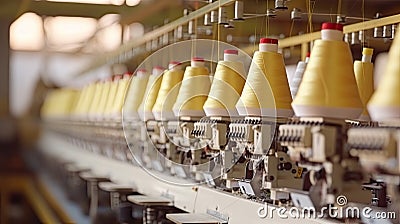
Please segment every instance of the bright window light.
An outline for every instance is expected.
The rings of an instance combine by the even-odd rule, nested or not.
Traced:
[[[143,24],[139,23],[133,23],[124,27],[124,42],[126,42],[132,39],[138,38],[143,36],[144,34],[144,28]]]
[[[43,48],[44,44],[43,23],[41,17],[34,13],[28,13],[24,14],[14,21],[10,27],[10,45],[11,49],[16,50],[39,51]]]
[[[111,25],[97,32],[97,38],[99,45],[98,47],[102,49],[104,51],[110,51],[115,49],[119,46],[121,45],[122,29],[121,25],[118,23]]]
[[[130,6],[134,6],[139,4],[141,0],[126,0],[126,5]]]
[[[52,48],[75,48],[85,44],[85,42],[91,38],[95,34],[97,27],[97,20],[92,18],[76,17],[67,17],[59,16],[57,17],[50,17],[46,18],[44,24],[46,32],[48,45]]]

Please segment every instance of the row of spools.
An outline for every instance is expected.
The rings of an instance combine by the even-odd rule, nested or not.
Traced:
[[[289,117],[295,112],[296,116],[319,116],[346,119],[355,119],[368,120],[371,115],[373,120],[386,121],[400,118],[400,39],[400,35],[396,36],[390,49],[388,63],[378,88],[374,91],[373,82],[373,65],[371,61],[373,50],[364,47],[362,61],[354,61],[348,44],[343,41],[343,25],[335,23],[323,23],[321,33],[321,39],[315,41],[308,61],[299,63],[294,79],[288,82],[283,57],[278,51],[278,40],[269,38],[261,38],[259,46],[259,50],[255,52],[247,75],[237,50],[231,49],[224,50],[224,60],[218,62],[215,72],[212,77],[203,58],[194,57],[186,68],[183,63],[171,61],[166,69],[156,65],[150,74],[144,69],[137,69],[136,74],[117,74],[110,78],[92,83],[79,90],[67,88],[52,91],[48,96],[42,108],[42,118],[49,119],[96,121],[120,121],[122,117],[126,120],[172,120],[182,116],[198,117],[209,116],[256,116]]]

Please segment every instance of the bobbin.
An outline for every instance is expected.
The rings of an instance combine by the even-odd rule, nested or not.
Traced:
[[[193,57],[191,61],[191,67],[204,67],[205,63],[205,62],[204,58],[200,57]]]
[[[175,70],[182,69],[181,64],[181,62],[175,61],[171,61],[168,66],[168,69],[171,70]]]
[[[330,40],[341,41],[343,38],[343,25],[339,23],[331,23],[327,22],[322,24],[321,37],[322,40]]]
[[[228,49],[224,50],[224,61],[238,61],[238,50],[232,49]]]
[[[154,66],[152,70],[152,75],[157,76],[155,77],[159,76],[164,72],[165,68],[161,66]]]
[[[371,62],[372,57],[373,53],[373,50],[375,49],[369,48],[363,48],[362,55],[362,62]]]
[[[123,79],[129,79],[132,75],[133,77],[133,73],[129,72],[125,72],[123,75]]]
[[[260,40],[259,47],[259,51],[262,52],[277,52],[278,50],[278,39],[270,38],[261,38]]]

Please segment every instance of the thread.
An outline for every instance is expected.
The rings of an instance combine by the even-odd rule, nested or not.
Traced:
[[[399,61],[400,57],[400,32],[397,32],[395,37],[392,43],[389,53],[387,66],[381,81],[378,87],[372,96],[367,106],[372,119],[378,121],[384,121],[389,120],[400,119],[400,94],[398,94],[400,89],[400,65]]]
[[[93,121],[95,118],[96,109],[99,103],[100,103],[101,97],[101,93],[104,86],[105,81],[97,81],[95,85],[95,88],[92,101],[91,102],[88,110],[87,119]]]
[[[70,116],[73,111],[74,107],[76,104],[79,97],[79,91],[71,89],[58,89],[60,90],[55,90],[48,93],[42,106],[40,112],[42,120],[67,120]]]
[[[323,25],[324,31],[323,39],[315,41],[304,75],[296,96],[292,104],[294,110],[297,116],[318,116],[349,119],[357,119],[362,111],[362,103],[359,95],[354,73],[352,55],[348,44],[341,40],[343,35],[341,30],[342,24],[336,24],[326,23],[329,25]]]
[[[79,114],[80,114],[82,110],[82,106],[86,97],[88,89],[88,84],[78,91],[78,98],[77,103],[73,109],[72,116],[75,119],[79,119]]]
[[[158,120],[165,120],[174,119],[175,117],[172,109],[177,97],[183,76],[184,72],[181,67],[181,63],[177,63],[173,62],[175,63],[170,63],[168,71],[164,72],[161,84],[156,101],[153,107],[152,111],[155,119]]]
[[[89,83],[83,90],[82,97],[79,103],[77,110],[75,110],[76,114],[76,118],[80,120],[87,120],[87,117],[90,106],[95,93],[96,83]]]
[[[110,116],[112,111],[118,88],[118,83],[119,81],[122,77],[122,75],[116,75],[113,77],[113,81],[111,83],[108,94],[105,106],[102,108],[101,108],[102,110],[100,119],[104,119],[108,120],[111,116]]]
[[[130,84],[129,89],[126,96],[125,103],[123,109],[124,119],[131,120],[135,119],[139,119],[138,109],[145,93],[146,89],[142,87],[146,86],[149,79],[149,75],[145,69],[139,69],[136,76],[132,77]]]
[[[357,84],[359,92],[362,102],[364,106],[363,111],[359,118],[359,120],[370,120],[370,119],[366,106],[367,103],[371,97],[373,93],[374,88],[373,83],[374,83],[373,78],[373,65],[371,62],[371,58],[373,53],[373,49],[369,48],[364,48],[363,51],[363,56],[362,61],[355,60],[354,65],[354,70]]]
[[[152,74],[149,78],[147,84],[143,99],[138,109],[138,113],[141,120],[145,121],[149,120],[154,119],[153,112],[152,114],[152,109],[156,101],[161,84],[163,77],[162,75],[164,71],[164,67],[157,66],[153,68]]]
[[[107,78],[104,83],[100,94],[100,98],[99,103],[95,107],[94,111],[94,115],[93,115],[95,120],[100,120],[103,116],[107,103],[111,87],[112,83],[113,83],[112,78],[112,77]]]
[[[292,100],[291,97],[283,59],[282,55],[276,52],[277,50],[277,39],[261,38],[259,46],[259,51],[255,51],[250,67],[248,77],[244,86],[241,97],[236,106],[239,114],[243,116],[280,116],[284,117],[291,116],[293,113],[290,104]]]
[[[183,78],[179,92],[177,96],[175,104],[173,106],[173,111],[175,116],[190,116],[201,117],[205,115],[203,108],[204,103],[206,100],[211,86],[211,82],[208,69],[204,65],[204,59],[200,58],[193,58],[191,62],[191,66],[187,66],[184,73]]]
[[[127,91],[130,80],[132,74],[130,73],[125,73],[122,78],[123,79],[118,80],[118,84],[117,89],[115,96],[114,101],[112,105],[112,109],[110,115],[111,116],[110,119],[113,120],[121,120],[122,114],[122,110],[124,103],[125,96]]]
[[[203,108],[207,116],[237,116],[238,114],[235,106],[242,92],[246,77],[243,64],[239,59],[237,50],[224,50],[224,61],[219,61],[216,68],[212,84],[209,93],[207,100],[204,104]]]
[[[307,64],[309,60],[309,54],[308,54],[305,61],[299,61],[296,67],[296,69],[293,77],[289,83],[292,99],[296,96],[298,89],[304,74]]]

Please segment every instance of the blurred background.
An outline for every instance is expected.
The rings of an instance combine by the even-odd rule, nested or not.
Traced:
[[[46,94],[49,90],[65,86],[79,88],[94,80],[107,77],[113,66],[106,61],[107,55],[116,55],[122,48],[139,40],[145,35],[210,3],[209,1],[191,0],[1,0],[0,15],[0,182],[1,197],[0,223],[33,223],[40,222],[35,207],[42,204],[33,201],[29,194],[37,194],[25,189],[36,189],[39,195],[47,194],[45,188],[37,187],[37,176],[40,176],[40,165],[34,162],[36,143],[41,134],[40,109]],[[183,27],[182,36],[178,38],[172,33],[165,42],[157,40],[149,41],[143,46],[144,50],[131,59],[124,62],[130,71],[134,71],[137,66],[147,55],[164,46],[180,40],[196,38],[216,39],[232,44],[252,54],[254,44],[262,36],[270,36],[282,39],[319,30],[320,24],[325,21],[337,21],[341,15],[345,24],[349,24],[398,14],[400,10],[400,2],[396,0],[319,0],[303,1],[297,0],[285,1],[289,9],[282,11],[268,10],[275,8],[275,1],[265,0],[245,0],[243,6],[248,18],[241,22],[235,22],[228,26],[217,28],[217,24],[205,26],[201,17],[196,22],[196,36],[188,34],[188,27]],[[391,44],[391,38],[374,38],[373,30],[367,30],[365,34],[366,38],[366,45],[375,47],[374,60],[377,71],[384,66],[386,54]],[[304,59],[300,46],[282,49],[289,76],[293,75],[297,61]],[[349,40],[354,58],[361,58],[362,42]],[[292,13],[295,8],[301,12],[310,11],[315,14],[310,24],[306,15],[300,13],[299,18],[293,18]],[[69,207],[82,222],[88,222],[84,215],[79,215],[78,208]],[[228,18],[233,18],[234,9],[232,4],[227,6]],[[53,198],[56,202],[60,198],[55,195],[43,198]],[[266,24],[265,16],[269,16],[269,24]],[[379,71],[374,75],[379,82]],[[48,204],[52,207],[48,200],[44,200],[43,204]],[[3,190],[13,188],[16,192]]]

